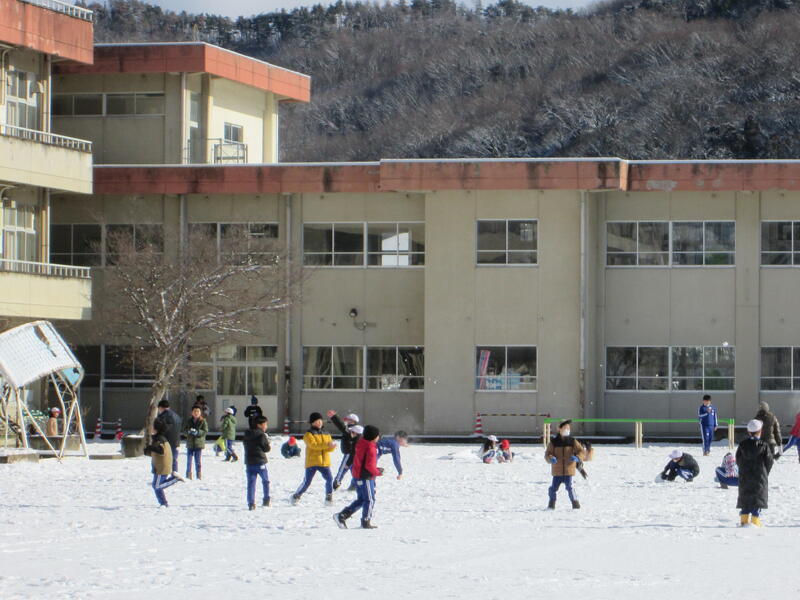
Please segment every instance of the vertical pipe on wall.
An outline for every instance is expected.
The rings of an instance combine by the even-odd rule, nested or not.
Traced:
[[[178,147],[180,154],[179,160],[180,164],[185,164],[189,162],[188,158],[190,150],[188,146],[186,98],[187,76],[187,72],[181,72],[180,77],[180,109],[179,132],[180,138]]]
[[[580,334],[579,381],[580,397],[579,395],[580,417],[584,419],[586,410],[586,380],[587,366],[586,362],[587,352],[587,317],[588,271],[587,248],[588,225],[587,221],[588,213],[587,198],[588,192],[584,190],[580,193]]]
[[[291,338],[292,328],[292,319],[293,309],[290,307],[286,312],[284,316],[285,337],[284,360],[284,394],[285,398],[284,417],[290,416],[292,389],[291,381],[293,375],[291,370],[292,358],[292,342]],[[292,250],[292,194],[283,194],[284,201],[285,213],[284,217],[285,227],[285,251],[287,260],[292,264],[294,257]],[[286,285],[288,290],[291,283],[292,269],[287,269],[286,274]],[[289,368],[289,381],[286,380],[287,365]],[[296,377],[293,378],[297,381]]]

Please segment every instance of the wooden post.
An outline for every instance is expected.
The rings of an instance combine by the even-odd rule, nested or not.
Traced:
[[[546,449],[550,441],[551,433],[551,423],[547,422],[543,424],[543,445]]]
[[[643,445],[643,424],[638,421],[635,424],[635,433],[634,437],[635,447],[640,449]]]
[[[728,426],[728,434],[729,450],[733,450],[735,446],[735,428],[734,421],[730,419]]]

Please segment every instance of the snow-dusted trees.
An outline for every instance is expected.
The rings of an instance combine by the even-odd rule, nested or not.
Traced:
[[[133,343],[137,368],[152,375],[153,381],[145,422],[147,436],[159,402],[170,388],[186,384],[186,368],[191,353],[202,351],[249,336],[258,335],[269,320],[265,315],[282,313],[299,300],[301,271],[268,233],[245,226],[229,227],[220,235],[216,228],[195,227],[190,229],[178,252],[165,252],[163,240],[158,236],[148,237],[146,229],[123,228],[109,232],[106,241],[106,260],[114,266],[105,271],[101,301],[97,307],[95,318],[107,337]]]

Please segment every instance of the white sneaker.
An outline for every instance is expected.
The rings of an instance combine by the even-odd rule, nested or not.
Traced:
[[[176,471],[172,473],[172,476],[176,479],[181,482],[185,482],[185,478],[181,476],[178,472],[177,473]]]

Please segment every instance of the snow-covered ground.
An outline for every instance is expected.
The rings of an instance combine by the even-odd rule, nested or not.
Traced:
[[[684,448],[698,458],[702,472],[694,483],[655,484],[654,478],[667,461],[668,447],[596,446],[596,460],[587,464],[590,481],[576,480],[583,509],[572,510],[562,487],[556,511],[545,510],[550,475],[540,446],[517,446],[515,463],[483,465],[467,446],[411,445],[403,454],[406,477],[396,481],[390,457],[380,459],[387,475],[379,480],[373,531],[360,530],[355,516],[346,532],[338,529],[330,516],[352,499],[352,494],[338,491],[334,508],[325,506],[322,479],[318,477],[296,508],[286,500],[302,478],[302,459],[282,460],[274,441],[270,467],[273,507],[250,512],[245,509],[243,463],[227,464],[205,451],[204,480],[177,484],[166,491],[171,507],[158,510],[150,485],[149,458],[91,462],[80,459],[0,466],[0,598],[94,599],[193,598],[234,599],[248,597],[293,599],[360,598],[515,598],[568,594],[590,599],[716,598],[800,592],[800,569],[796,569],[800,511],[800,468],[795,453],[778,461],[770,480],[770,509],[764,513],[765,529],[737,528],[736,489],[720,490],[712,476],[726,449],[720,444],[705,459],[697,447]],[[113,444],[97,444],[91,452],[114,452]]]

